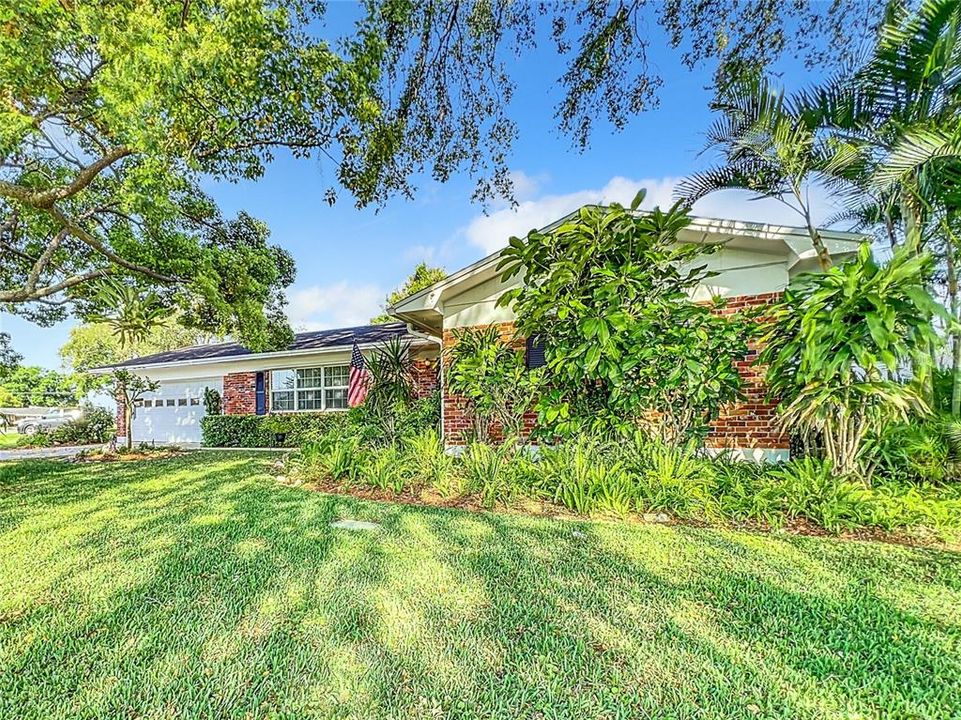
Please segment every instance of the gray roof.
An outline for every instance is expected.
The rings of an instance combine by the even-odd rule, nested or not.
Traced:
[[[362,326],[298,333],[286,351],[330,350],[338,348],[349,349],[355,342],[362,346],[374,344],[396,338],[407,341],[423,339],[408,332],[407,325],[401,321],[386,324]],[[239,343],[220,343],[188,347],[131,359],[101,369],[167,364],[175,364],[179,362],[225,359],[258,355]],[[271,354],[281,354],[285,351],[275,351]]]

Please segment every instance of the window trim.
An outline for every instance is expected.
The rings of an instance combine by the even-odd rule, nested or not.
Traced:
[[[327,390],[344,390],[345,394],[349,387],[349,363],[345,362],[323,364],[303,367],[282,367],[265,370],[269,375],[268,384],[267,413],[295,413],[344,412],[348,411],[350,407],[327,407]],[[321,380],[319,386],[299,388],[297,372],[304,370],[321,370]],[[321,404],[320,408],[299,409],[298,405],[299,393],[312,391],[320,393]],[[344,367],[348,368],[345,385],[327,385],[327,368]],[[294,387],[287,389],[278,389],[273,386],[273,374],[288,371],[294,373]],[[278,409],[274,407],[274,392],[290,392],[293,397],[293,407],[289,409]]]

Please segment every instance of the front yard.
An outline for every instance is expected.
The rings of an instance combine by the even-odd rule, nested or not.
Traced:
[[[952,553],[882,544],[617,522],[566,521],[368,502],[282,486],[270,476],[270,456],[237,453],[194,454],[158,461],[74,464],[38,461],[0,464],[0,718],[314,717],[755,718],[961,717],[961,557]],[[383,528],[366,532],[330,528],[340,517],[378,522]]]

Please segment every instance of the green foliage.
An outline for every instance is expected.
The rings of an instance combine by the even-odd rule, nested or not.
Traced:
[[[492,422],[498,422],[505,437],[519,438],[523,427],[524,414],[531,408],[543,382],[543,372],[540,368],[527,370],[524,351],[502,340],[496,325],[483,328],[467,328],[454,330],[455,344],[447,350],[445,377],[449,392],[466,400],[474,423],[474,438],[485,443],[489,437]]]
[[[454,488],[452,468],[455,460],[445,453],[444,447],[435,425],[426,425],[420,432],[412,433],[404,439],[405,458],[418,484],[436,488],[445,494],[451,494]]]
[[[219,415],[207,414],[201,419],[202,441],[204,446],[213,447],[274,447],[274,434],[265,422],[265,416],[247,415]]]
[[[790,284],[782,300],[773,309],[758,362],[767,365],[767,380],[771,395],[782,399],[783,421],[804,433],[820,433],[828,459],[840,474],[851,474],[859,467],[865,439],[880,435],[888,423],[907,420],[911,414],[926,412],[927,406],[913,388],[900,382],[897,373],[905,363],[912,362],[918,373],[929,365],[930,349],[937,338],[931,322],[941,311],[924,284],[930,269],[930,257],[901,250],[885,265],[876,264],[867,245],[863,245],[855,259],[825,273],[803,275]]]
[[[586,436],[551,448],[542,448],[535,486],[542,495],[578,513],[587,514],[599,510],[623,514],[633,508],[636,488],[631,477],[626,472],[621,462],[611,459],[604,444]]]
[[[943,412],[924,420],[889,425],[879,437],[873,438],[866,444],[864,453],[869,473],[916,482],[928,482],[938,484],[961,480],[961,421]]]
[[[0,407],[21,407],[23,402],[21,397],[15,394],[7,388],[1,385],[0,386]]]
[[[443,268],[429,266],[424,262],[420,262],[403,284],[391,292],[385,300],[385,308],[389,309],[408,297],[446,278],[447,274]],[[370,319],[370,324],[382,324],[395,322],[396,318],[384,313]]]
[[[496,446],[478,442],[473,442],[467,446],[459,459],[458,469],[463,479],[463,488],[466,493],[478,496],[485,507],[492,508],[497,504],[508,504],[519,494],[518,477],[513,462],[517,453],[517,448],[512,442],[506,442]]]
[[[404,431],[403,424],[414,400],[413,364],[410,351],[410,343],[394,338],[373,349],[366,357],[367,379],[367,395],[364,401],[354,412],[369,426],[375,437],[390,443],[395,443]]]
[[[572,218],[546,233],[533,231],[524,239],[512,238],[499,266],[506,281],[520,277],[524,283],[502,295],[499,302],[514,309],[520,334],[543,337],[551,384],[538,400],[539,425],[549,433],[568,437],[583,432],[615,434],[631,430],[646,413],[658,412],[657,431],[665,441],[677,445],[703,432],[722,406],[740,396],[741,379],[734,364],[747,354],[747,342],[755,326],[750,319],[736,314],[719,316],[715,306],[694,303],[691,299],[713,274],[699,261],[718,248],[678,243],[678,235],[692,222],[687,208],[678,203],[667,211],[635,212],[644,196],[641,192],[630,209],[619,206],[582,208]]]
[[[19,406],[73,406],[79,403],[79,377],[72,374],[66,374],[36,366],[19,366],[4,378],[0,386],[16,399]]]
[[[222,414],[222,401],[220,392],[214,388],[204,387],[203,400],[206,416],[213,416]]]
[[[72,445],[105,443],[111,440],[115,435],[116,431],[114,414],[106,409],[97,407],[89,407],[84,409],[82,415],[52,430],[48,435],[52,445]]]
[[[366,456],[366,461],[362,472],[363,482],[380,490],[399,493],[404,490],[407,480],[406,474],[405,459],[400,450],[394,444],[371,449]]]
[[[12,348],[10,334],[5,332],[0,332],[0,381],[2,381],[14,370],[18,367],[23,357]]]
[[[315,443],[330,434],[342,434],[347,427],[353,427],[351,418],[345,413],[278,413],[263,416],[207,414],[201,421],[203,444],[210,447],[277,447],[277,435],[284,435],[282,447],[299,447],[308,443]]]

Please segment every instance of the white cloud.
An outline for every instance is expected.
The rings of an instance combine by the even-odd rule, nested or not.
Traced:
[[[616,202],[628,205],[639,189],[646,188],[647,194],[642,207],[648,209],[658,206],[665,208],[672,204],[674,187],[681,179],[673,177],[637,179],[615,176],[601,188],[584,190],[560,195],[548,195],[520,202],[516,208],[503,208],[486,215],[477,215],[461,230],[469,242],[489,254],[503,247],[512,235],[522,236],[532,229],[541,228],[583,205]],[[712,194],[694,204],[693,213],[702,216],[790,225],[798,225],[801,221],[798,215],[779,201],[771,199],[756,200],[746,191],[729,190]],[[823,222],[838,209],[831,205],[824,190],[818,187],[811,187],[811,201],[815,222]]]
[[[314,285],[289,291],[287,311],[292,327],[297,331],[309,331],[367,324],[370,318],[380,313],[386,294],[385,290],[372,284],[352,285],[345,280],[330,285],[322,286]]]

